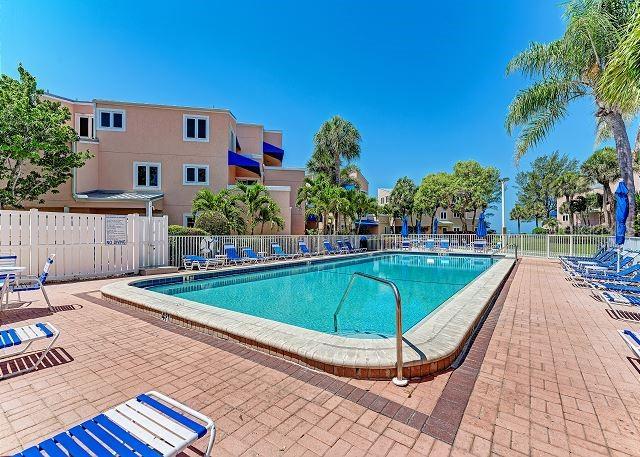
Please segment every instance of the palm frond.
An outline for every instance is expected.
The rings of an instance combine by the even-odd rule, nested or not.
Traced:
[[[548,133],[555,123],[566,115],[566,106],[558,105],[554,105],[547,108],[530,119],[526,126],[521,131],[516,144],[515,160],[517,161],[531,148],[540,142]]]
[[[542,43],[532,42],[527,49],[515,56],[508,64],[506,70],[507,75],[519,72],[529,77],[540,75],[556,74],[565,67],[564,59],[566,55],[565,50],[565,43],[561,40],[556,40],[549,43]]]

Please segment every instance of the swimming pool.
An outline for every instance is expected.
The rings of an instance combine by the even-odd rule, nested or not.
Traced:
[[[408,331],[492,265],[494,261],[491,257],[471,256],[438,256],[415,253],[386,253],[353,258],[337,258],[333,260],[215,277],[207,279],[146,287],[148,290],[206,305],[233,311],[320,332],[350,337],[371,338],[391,336],[395,331],[395,302],[393,294],[387,286],[359,277],[355,279],[353,287],[337,316],[337,332],[334,326],[334,314],[354,271],[362,272],[393,281],[400,291],[403,307],[403,332]]]

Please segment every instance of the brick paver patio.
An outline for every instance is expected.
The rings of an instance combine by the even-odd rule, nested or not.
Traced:
[[[611,456],[640,455],[640,360],[635,359],[615,330],[626,327],[640,330],[640,324],[613,320],[602,305],[592,299],[586,290],[575,288],[565,281],[557,262],[527,259],[521,262],[508,288],[492,310],[461,368],[397,388],[388,382],[341,379],[312,371],[230,342],[165,323],[133,310],[102,301],[98,289],[108,281],[92,281],[49,286],[51,300],[60,308],[51,315],[41,302],[0,314],[1,328],[39,321],[51,322],[63,332],[46,367],[28,374],[0,381],[0,455],[6,455],[151,388],[164,392],[214,418],[219,429],[213,455],[349,455],[607,455]],[[201,456],[204,440],[186,454]]]

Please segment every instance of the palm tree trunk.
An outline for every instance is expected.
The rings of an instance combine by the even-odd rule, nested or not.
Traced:
[[[518,230],[518,234],[522,233],[521,232],[521,221],[518,217],[517,222]]]
[[[609,182],[605,183],[601,183],[603,186],[603,201],[602,205],[604,220],[605,225],[610,229],[612,228],[611,220],[611,214],[609,206],[611,189],[610,191]]]
[[[603,117],[612,132],[615,142],[621,172],[621,176],[627,187],[629,192],[629,216],[627,220],[627,229],[630,235],[634,235],[634,224],[636,208],[635,207],[635,187],[633,175],[633,166],[632,153],[630,144],[624,120],[621,114],[613,111],[607,111]]]

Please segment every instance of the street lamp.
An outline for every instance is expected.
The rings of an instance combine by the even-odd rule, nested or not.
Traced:
[[[501,198],[502,220],[501,230],[502,236],[502,246],[504,249],[506,242],[506,236],[507,230],[506,232],[505,216],[506,218],[505,209],[505,183],[509,181],[509,177],[500,178],[501,188]]]

